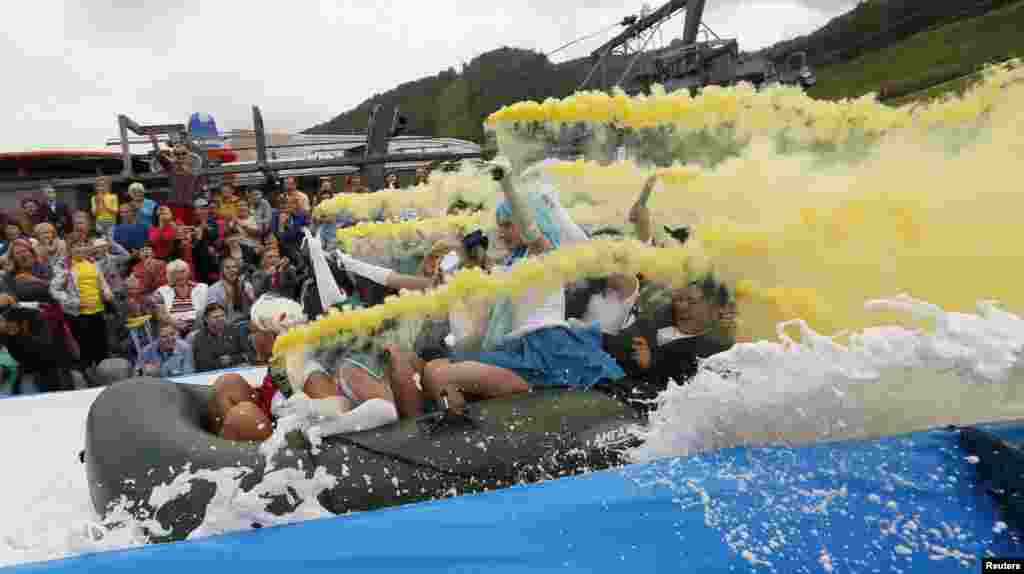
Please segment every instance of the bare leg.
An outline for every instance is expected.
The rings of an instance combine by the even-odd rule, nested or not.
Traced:
[[[257,399],[256,392],[243,377],[235,373],[231,373],[220,376],[214,383],[214,392],[209,409],[210,431],[216,434],[221,434],[222,427],[226,416],[236,405],[243,403],[255,403]]]
[[[261,442],[272,436],[273,426],[270,420],[257,404],[250,402],[242,402],[234,406],[225,416],[220,435],[225,439],[239,441],[254,441]]]
[[[356,400],[361,403],[375,398],[379,398],[394,403],[394,397],[392,393],[389,377],[383,380],[377,379],[362,368],[347,364],[342,367],[342,376],[348,383]]]
[[[424,408],[424,395],[416,385],[415,378],[416,372],[421,372],[424,366],[422,361],[414,355],[401,352],[396,346],[392,346],[388,348],[390,356],[388,368],[392,397],[401,418],[414,418],[423,414]]]
[[[452,363],[446,359],[438,359],[428,363],[424,369],[423,380],[424,389],[435,401],[440,401],[442,391],[446,391],[448,396],[449,412],[460,414],[466,401],[463,393],[467,393],[483,399],[493,398],[530,391],[529,384],[513,371],[487,364],[470,361]]]
[[[307,378],[303,389],[306,395],[313,399],[337,398],[340,401],[338,414],[351,410],[353,406],[352,402],[347,398],[343,396],[336,381],[332,378],[322,373],[314,373]]]

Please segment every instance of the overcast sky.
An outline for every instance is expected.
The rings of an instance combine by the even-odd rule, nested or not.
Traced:
[[[6,13],[0,38],[0,54],[5,82],[0,91],[0,105],[9,118],[0,131],[0,150],[71,146],[102,147],[107,139],[116,136],[116,115],[124,112],[141,123],[182,123],[193,110],[212,113],[221,129],[251,127],[251,104],[259,104],[269,129],[299,131],[326,120],[395,85],[459,65],[488,50],[505,45],[547,52],[569,41],[601,29],[642,8],[642,0],[291,0],[287,2],[102,0],[31,0]],[[855,0],[709,0],[704,21],[721,36],[739,38],[741,49],[752,50],[813,30],[855,4]],[[613,35],[613,31],[554,56],[555,62],[587,54]],[[679,17],[663,30],[665,44],[682,30]]]

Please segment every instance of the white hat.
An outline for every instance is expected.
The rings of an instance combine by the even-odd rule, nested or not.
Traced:
[[[307,321],[302,306],[298,303],[289,299],[272,294],[263,294],[253,305],[250,312],[250,322],[260,331],[271,332],[280,335],[295,326],[303,324]]]

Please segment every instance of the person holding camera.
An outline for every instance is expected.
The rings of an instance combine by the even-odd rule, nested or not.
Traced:
[[[159,338],[148,345],[142,352],[136,367],[138,373],[148,376],[169,378],[191,374],[195,372],[192,350],[188,343],[178,337],[178,326],[172,322],[164,322],[159,326]]]
[[[193,224],[194,207],[192,202],[202,194],[202,190],[206,178],[196,173],[201,171],[202,161],[198,155],[192,153],[184,143],[177,143],[169,150],[160,148],[155,134],[150,136],[159,166],[167,173],[171,189],[168,205],[173,208],[173,218],[187,225]]]
[[[158,223],[149,229],[148,236],[148,245],[152,248],[154,257],[165,262],[180,258],[191,264],[192,254],[191,239],[193,235],[192,228],[176,220],[173,212],[169,206],[163,205],[158,208],[157,215]]]
[[[253,274],[252,282],[257,299],[267,293],[272,293],[291,300],[298,300],[301,283],[296,271],[287,257],[282,257],[278,247],[269,246],[265,248],[261,261],[261,269]]]

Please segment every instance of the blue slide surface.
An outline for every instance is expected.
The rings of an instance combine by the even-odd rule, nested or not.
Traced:
[[[103,553],[10,568],[10,572],[139,572],[165,574],[225,571],[253,574],[308,570],[398,572],[657,572],[977,572],[984,556],[1024,556],[1017,530],[1006,525],[996,502],[976,476],[977,463],[960,445],[956,431],[935,430],[879,440],[835,443],[796,448],[737,448],[477,495],[165,545]],[[1024,439],[1024,422],[982,427],[1011,442]]]

